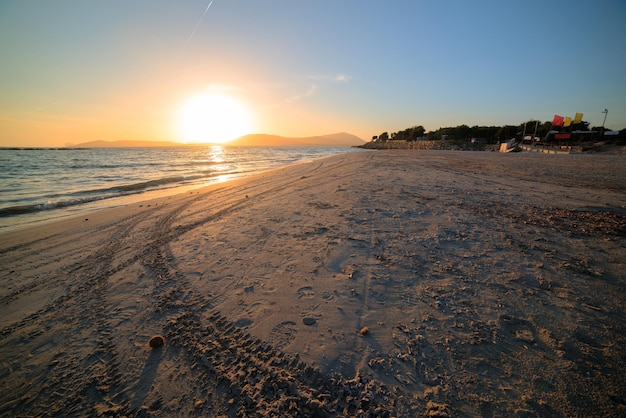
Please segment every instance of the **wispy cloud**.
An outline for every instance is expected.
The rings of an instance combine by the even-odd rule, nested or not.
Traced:
[[[301,93],[291,97],[285,100],[286,102],[291,103],[302,100],[311,96],[315,95],[319,88],[318,85],[314,84],[310,84],[306,90]]]
[[[303,79],[311,81],[304,91],[286,99],[284,102],[291,103],[305,99],[313,96],[317,94],[320,89],[320,84],[341,83],[346,83],[350,81],[351,77],[347,75],[343,74],[334,74],[330,75],[326,74],[327,75],[310,75],[303,78]]]
[[[331,75],[315,75],[307,77],[308,79],[315,80],[331,82],[349,82],[351,78],[350,76],[343,74],[335,74]]]
[[[346,75],[342,74],[337,74],[339,75],[335,76],[334,81],[341,82],[348,82],[350,81],[350,77]]]

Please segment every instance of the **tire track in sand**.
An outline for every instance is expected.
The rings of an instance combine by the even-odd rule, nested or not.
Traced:
[[[0,393],[0,415],[8,412],[27,415],[75,415],[88,412],[93,415],[156,415],[162,413],[185,415],[223,414],[230,416],[249,414],[316,416],[341,415],[385,416],[402,410],[386,387],[359,377],[349,380],[334,374],[326,375],[263,341],[251,337],[213,309],[213,295],[200,294],[177,269],[168,243],[185,233],[281,191],[299,179],[271,183],[249,199],[245,194],[248,190],[235,188],[225,193],[217,191],[200,194],[177,205],[172,204],[124,219],[104,236],[105,243],[81,262],[66,266],[67,278],[62,277],[61,270],[52,280],[69,284],[67,292],[27,318],[4,327],[0,333],[0,351],[13,353],[5,362],[23,369],[0,374],[14,389]],[[112,277],[143,269],[142,286],[150,282],[149,293],[140,304],[149,307],[138,314],[138,324],[160,324],[168,342],[159,355],[150,354],[143,367],[131,364],[137,358],[127,358],[116,343],[126,333],[141,330],[114,326],[112,318],[118,309],[107,293]],[[161,382],[169,377],[157,374],[160,358],[175,363],[181,390],[202,399],[173,407]],[[178,216],[194,204],[217,194],[228,195],[227,199],[203,206],[205,214],[186,224]],[[34,380],[28,364],[17,351],[46,357],[44,370],[33,365],[38,377]],[[58,329],[63,328],[61,335],[50,335],[49,329]],[[45,285],[39,282],[33,289]]]
[[[266,342],[253,338],[217,312],[211,309],[213,295],[201,295],[193,288],[182,274],[178,273],[168,244],[173,237],[169,236],[151,252],[148,264],[158,284],[155,288],[158,309],[153,313],[154,319],[161,318],[170,349],[181,350],[179,361],[189,364],[196,381],[187,390],[211,401],[197,402],[196,413],[218,412],[231,416],[241,416],[249,413],[311,416],[352,415],[359,411],[368,411],[366,415],[387,416],[392,412],[389,392],[383,387],[361,378],[346,380],[338,375],[324,375],[319,371],[282,352]],[[206,217],[194,226],[214,220],[250,203],[250,199],[245,199]],[[155,226],[155,237],[168,229],[164,222]],[[170,230],[182,235],[189,227]],[[162,393],[154,396],[145,395],[143,400],[150,398],[161,399]],[[277,187],[264,193],[276,193]],[[190,411],[178,410],[181,415]],[[140,404],[134,403],[136,409]]]

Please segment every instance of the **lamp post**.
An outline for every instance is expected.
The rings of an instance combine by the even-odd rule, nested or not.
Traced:
[[[605,108],[603,112],[600,112],[605,114],[602,127],[601,134],[601,139],[604,134],[604,129],[606,120],[608,113],[608,109]]]

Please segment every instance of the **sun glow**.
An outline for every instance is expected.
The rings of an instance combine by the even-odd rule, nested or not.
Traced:
[[[251,132],[252,124],[252,117],[250,112],[244,104],[233,96],[219,92],[207,91],[190,98],[180,106],[178,117],[178,133],[183,141],[189,143],[225,143]]]

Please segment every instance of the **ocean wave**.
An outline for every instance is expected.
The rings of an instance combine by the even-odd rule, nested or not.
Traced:
[[[165,188],[168,186],[175,187],[208,179],[227,174],[237,174],[239,170],[228,172],[229,173],[212,171],[213,172],[203,172],[197,175],[168,177],[157,179],[103,188],[76,191],[68,193],[50,195],[46,203],[37,203],[5,207],[0,209],[0,218],[12,216],[65,208],[107,199],[141,193],[150,190],[157,190]]]
[[[345,152],[334,148],[328,150],[303,148],[223,147],[217,157],[210,148],[180,147],[182,148],[69,150],[63,153],[53,152],[49,149],[42,149],[26,152],[10,150],[0,153],[0,164],[4,169],[0,175],[0,226],[12,224],[11,216],[25,215],[22,219],[32,218],[53,217],[63,209],[80,210],[80,205],[96,202],[96,206],[106,207],[114,198],[131,196],[155,190],[175,189],[180,186],[200,187],[216,182],[241,176],[315,156]]]
[[[48,196],[48,199],[60,199],[66,197],[76,197],[72,200],[81,200],[90,199],[95,196],[97,200],[104,198],[116,197],[122,195],[142,192],[148,189],[156,189],[162,186],[179,183],[184,183],[187,177],[177,176],[139,182],[100,188],[80,190],[70,192],[53,194]],[[102,196],[99,198],[96,196]]]
[[[183,182],[187,178],[180,176],[175,177],[169,177],[147,181],[131,184],[114,186],[103,191],[116,192],[130,192],[141,191],[146,189],[155,188],[166,185],[174,183],[179,183]]]
[[[37,212],[41,212],[49,210],[67,208],[73,206],[84,204],[100,200],[107,198],[103,196],[94,196],[90,198],[67,200],[54,202],[31,204],[33,205],[27,205],[13,206],[4,208],[0,208],[0,218],[18,215],[23,215]]]
[[[4,217],[65,208],[111,198],[119,197],[142,192],[152,189],[157,189],[162,186],[179,184],[184,182],[185,177],[168,177],[166,178],[104,188],[78,191],[65,194],[57,194],[50,196],[47,202],[13,206],[0,208],[0,217]]]

